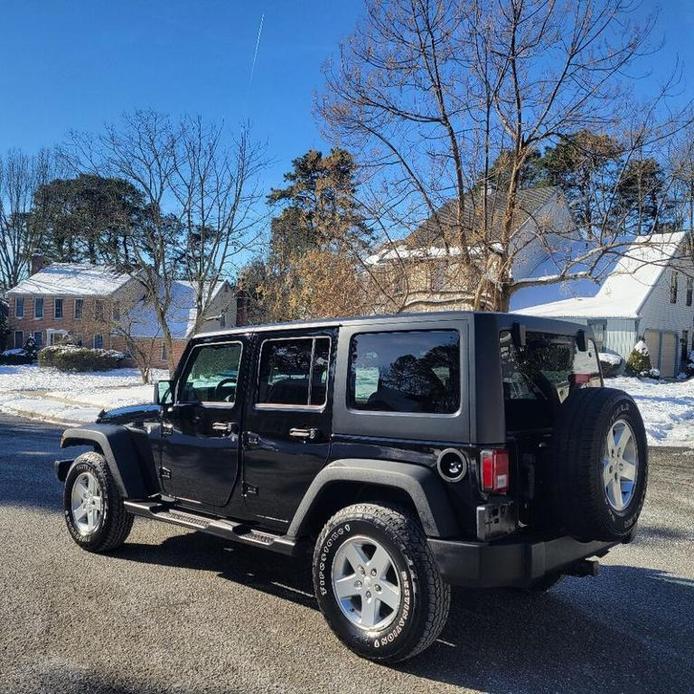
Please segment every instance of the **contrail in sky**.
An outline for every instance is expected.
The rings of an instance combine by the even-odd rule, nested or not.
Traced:
[[[254,70],[257,58],[262,31],[264,19],[264,12],[261,16],[257,37],[253,58],[252,63],[249,82],[249,87],[252,82],[254,73]]]

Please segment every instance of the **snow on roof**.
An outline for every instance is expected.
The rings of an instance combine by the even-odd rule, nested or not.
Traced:
[[[186,339],[194,329],[197,315],[196,302],[196,294],[193,282],[178,280],[172,284],[172,301],[167,313],[167,323],[174,339]],[[141,303],[131,311],[128,317],[130,325],[130,331],[133,337],[152,338],[161,336],[161,331],[154,307],[150,304]],[[219,280],[212,291],[211,300],[215,298],[227,283]]]
[[[107,267],[88,264],[52,263],[23,281],[7,292],[11,295],[38,295],[45,294],[59,296],[63,295],[90,296],[108,296],[128,282],[131,278],[129,274],[118,273]]]
[[[545,317],[613,317],[636,318],[649,294],[668,265],[677,259],[677,252],[686,236],[686,232],[673,232],[664,234],[654,234],[637,238],[619,258],[597,293],[593,296],[577,297],[519,309],[514,312]]]

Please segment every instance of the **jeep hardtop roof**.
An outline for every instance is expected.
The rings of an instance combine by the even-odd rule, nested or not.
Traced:
[[[266,332],[287,329],[309,329],[325,327],[337,327],[355,325],[381,325],[385,323],[409,323],[459,320],[466,317],[475,320],[481,318],[486,321],[495,318],[500,327],[505,327],[517,322],[521,323],[532,329],[542,329],[554,332],[566,331],[573,333],[580,329],[586,329],[585,325],[568,321],[533,316],[495,312],[456,311],[452,310],[435,312],[407,312],[396,314],[382,314],[354,317],[339,317],[306,321],[302,320],[254,325],[246,325],[214,331],[196,333],[193,337],[194,340],[244,334],[251,332]]]

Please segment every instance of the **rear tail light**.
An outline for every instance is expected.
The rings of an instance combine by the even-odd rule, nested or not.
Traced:
[[[483,450],[480,455],[481,477],[483,491],[501,494],[506,494],[509,489],[509,456],[508,451],[501,449],[495,449],[493,450]]]

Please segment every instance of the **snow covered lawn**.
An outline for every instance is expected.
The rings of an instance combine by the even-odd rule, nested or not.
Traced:
[[[92,422],[100,410],[152,401],[153,385],[143,385],[137,369],[117,369],[104,372],[82,373],[64,373],[52,368],[40,368],[36,366],[0,366],[0,412],[58,422]],[[620,377],[605,380],[605,385],[625,390],[635,398],[645,422],[649,444],[694,447],[694,380],[678,382],[665,382],[646,379]],[[166,370],[153,373],[153,380],[167,378]]]
[[[626,391],[634,398],[644,419],[649,445],[660,445],[694,447],[694,380],[670,382],[624,377],[605,379],[605,385]]]
[[[118,369],[102,372],[80,373],[65,373],[53,368],[22,366],[0,366],[0,411],[10,414],[33,417],[48,421],[65,422],[93,422],[100,410],[152,401],[153,385],[142,385],[138,369]],[[167,372],[161,371],[153,373],[153,379],[167,378]]]

